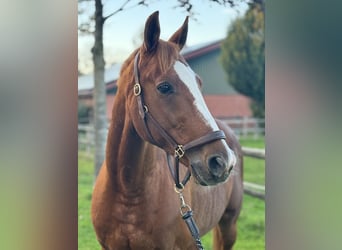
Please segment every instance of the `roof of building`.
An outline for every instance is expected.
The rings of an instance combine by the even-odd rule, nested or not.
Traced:
[[[199,44],[194,46],[186,47],[181,51],[181,53],[184,57],[186,60],[190,60],[193,58],[200,56],[216,49],[220,48],[222,40],[222,39],[214,41]]]
[[[88,94],[88,92],[92,90],[94,86],[94,75],[92,72],[91,74],[83,75],[78,77],[78,88],[79,94]],[[118,64],[120,63],[113,65],[106,69],[105,70],[105,80],[106,84],[109,84],[117,80],[119,76],[121,68],[122,63]]]

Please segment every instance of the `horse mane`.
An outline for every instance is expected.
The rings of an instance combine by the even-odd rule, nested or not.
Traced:
[[[120,87],[122,81],[124,83],[126,82],[127,84],[129,80],[130,83],[132,79],[133,81],[133,64],[134,58],[139,49],[135,49],[133,53],[131,53],[129,57],[126,59],[121,67],[119,78],[117,82],[117,86]],[[128,74],[128,76],[132,76],[125,80],[127,81],[121,80],[125,78],[126,78],[126,74]],[[129,65],[132,64],[132,66]]]

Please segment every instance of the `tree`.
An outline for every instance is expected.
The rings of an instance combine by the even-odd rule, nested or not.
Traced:
[[[265,114],[265,54],[264,25],[264,17],[263,6],[259,4],[252,4],[244,16],[244,17],[238,19],[230,26],[227,37],[222,44],[221,62],[227,74],[229,83],[239,92],[251,98],[253,102],[251,106],[254,116],[263,118]]]
[[[105,21],[126,8],[130,0],[125,1],[122,6],[107,16],[103,16],[103,7],[102,0],[94,0],[95,5],[95,12],[88,22],[82,23],[79,26],[79,31],[86,34],[94,34],[94,45],[91,50],[93,56],[92,57],[94,68],[94,108],[95,154],[94,160],[95,170],[95,177],[97,176],[104,160],[105,156],[105,149],[108,125],[106,107],[107,109],[106,100],[106,88],[104,78],[105,65],[103,45],[103,28]],[[137,1],[131,6],[129,8],[141,5],[145,5],[145,0]],[[91,30],[91,21],[95,22],[94,30]],[[88,2],[93,0],[79,0],[79,2]],[[79,14],[82,14],[83,10],[79,10]]]

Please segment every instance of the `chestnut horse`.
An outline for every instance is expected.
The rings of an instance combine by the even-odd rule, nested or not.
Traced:
[[[214,249],[231,249],[236,239],[236,223],[241,207],[243,191],[242,180],[242,157],[241,148],[231,129],[221,122],[214,119],[208,110],[200,90],[201,80],[191,69],[180,53],[186,41],[188,26],[188,18],[168,41],[159,40],[160,32],[158,11],[148,18],[145,25],[143,45],[135,51],[123,64],[118,82],[118,88],[112,112],[112,121],[110,125],[106,149],[106,158],[97,178],[92,197],[92,220],[98,240],[104,250],[118,249],[196,249],[196,244],[179,211],[191,209],[201,236],[214,228]]]

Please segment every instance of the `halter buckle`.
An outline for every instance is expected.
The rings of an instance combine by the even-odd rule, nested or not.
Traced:
[[[182,158],[184,156],[185,152],[182,145],[177,145],[177,148],[175,150],[175,155],[179,157],[177,158]]]
[[[134,86],[134,94],[135,96],[139,96],[141,93],[141,87],[139,83],[136,83]]]

